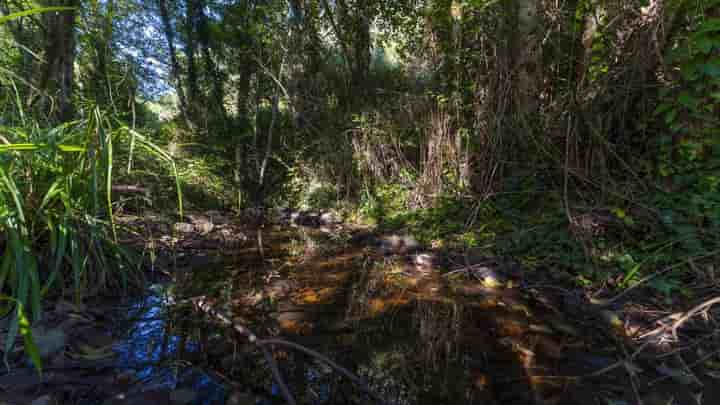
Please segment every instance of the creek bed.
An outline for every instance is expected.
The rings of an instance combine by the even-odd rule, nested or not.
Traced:
[[[622,366],[588,381],[572,378],[605,368],[621,358],[596,322],[576,316],[569,319],[553,306],[552,297],[540,297],[521,286],[508,284],[508,288],[490,288],[466,278],[454,281],[438,263],[417,272],[407,254],[389,254],[365,243],[318,229],[288,226],[244,229],[243,242],[228,248],[197,240],[197,234],[177,243],[184,248],[175,252],[181,264],[164,282],[149,287],[146,294],[129,299],[104,301],[93,308],[86,303],[85,312],[106,313],[100,324],[112,331],[114,355],[98,361],[81,360],[76,370],[55,359],[41,384],[31,373],[0,375],[0,387],[27,383],[27,389],[0,391],[0,400],[19,405],[47,395],[58,403],[118,405],[169,404],[284,404],[267,359],[251,343],[192,306],[193,299],[201,296],[235,323],[252,329],[258,336],[284,339],[317,350],[358,375],[388,404],[528,404],[633,403],[636,395],[673,397],[683,403],[691,397],[693,386],[671,381],[635,394]],[[368,404],[368,396],[321,361],[298,352],[274,347],[271,354],[298,404]],[[647,372],[645,380],[657,377]]]

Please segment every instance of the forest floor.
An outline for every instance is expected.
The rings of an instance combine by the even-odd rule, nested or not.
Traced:
[[[675,299],[672,307],[641,292],[642,286],[603,301],[569,281],[560,271],[528,270],[511,258],[487,256],[478,251],[427,247],[405,232],[383,234],[372,228],[345,225],[329,214],[277,211],[264,225],[255,222],[256,212],[240,218],[218,211],[191,213],[182,221],[172,215],[119,216],[123,243],[145,253],[148,265],[147,276],[154,286],[125,298],[107,296],[75,304],[63,301],[48,309],[42,325],[34,330],[46,366],[40,378],[17,352],[10,372],[0,376],[0,402],[8,404],[99,404],[282,403],[266,358],[251,344],[192,305],[200,297],[225,315],[233,324],[249,328],[260,337],[280,337],[325,354],[363,378],[388,404],[476,403],[481,404],[711,404],[720,402],[720,361],[717,331],[710,311],[715,300],[699,300],[697,304]],[[298,403],[364,403],[364,394],[317,359],[276,347],[272,355]]]

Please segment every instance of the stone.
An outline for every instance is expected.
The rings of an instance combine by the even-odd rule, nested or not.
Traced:
[[[293,287],[291,282],[287,280],[276,280],[264,288],[266,296],[275,299],[286,296],[292,291]]]
[[[67,343],[67,334],[61,329],[57,328],[46,330],[43,328],[33,328],[33,337],[41,358],[46,359],[62,351]]]
[[[57,400],[56,402],[53,397],[49,395],[44,395],[32,401],[30,405],[53,405],[57,404]]]
[[[332,212],[325,212],[320,215],[320,222],[324,225],[332,225],[339,224],[343,221],[339,218],[339,216]]]
[[[252,394],[235,391],[228,398],[226,404],[229,405],[255,405],[257,402],[257,398]]]
[[[10,388],[14,391],[19,392],[28,391],[32,389],[35,389],[45,382],[35,371],[28,369],[21,369],[2,376],[0,376],[0,386]]]
[[[416,268],[423,270],[430,270],[438,265],[438,259],[436,255],[432,253],[427,252],[423,252],[412,255],[411,259]]]
[[[191,233],[195,231],[195,227],[194,225],[190,223],[185,223],[179,222],[174,224],[174,230],[180,233]]]
[[[411,235],[400,235],[392,234],[394,235],[384,236],[380,238],[380,243],[379,250],[382,255],[400,254],[409,254],[418,251],[421,247],[420,243]]]
[[[474,274],[480,281],[484,287],[491,288],[504,288],[507,284],[508,280],[506,276],[491,268],[487,267],[479,267],[474,269]]]
[[[205,212],[206,216],[210,218],[210,221],[216,225],[226,225],[231,223],[230,218],[219,211],[213,210]]]
[[[182,388],[184,389],[176,389],[170,393],[170,402],[174,405],[188,405],[193,403],[197,399],[198,395],[196,392],[190,389]]]
[[[169,392],[163,389],[164,390],[153,390],[130,395],[126,393],[119,393],[108,399],[103,402],[103,405],[171,405]]]

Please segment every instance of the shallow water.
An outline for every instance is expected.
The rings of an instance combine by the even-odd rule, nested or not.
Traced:
[[[198,352],[199,346],[181,333],[173,333],[169,328],[168,311],[172,308],[166,284],[158,284],[152,286],[146,295],[133,300],[126,312],[120,319],[124,318],[124,322],[119,322],[116,326],[117,330],[128,331],[121,335],[121,343],[115,346],[118,368],[132,370],[135,377],[139,382],[134,389],[128,392],[128,397],[141,392],[161,389],[174,390],[181,388],[188,388],[198,393],[196,404],[223,404],[225,396],[225,387],[200,369],[179,363],[184,353],[190,354]]]
[[[578,337],[562,318],[537,305],[515,288],[467,298],[452,293],[452,284],[435,269],[426,273],[413,272],[404,259],[378,256],[371,247],[347,245],[347,240],[317,230],[276,228],[248,232],[253,238],[244,246],[211,254],[209,259],[180,270],[175,282],[155,288],[127,312],[132,325],[125,344],[118,347],[121,366],[134,369],[146,387],[190,388],[199,393],[196,403],[222,404],[227,394],[238,391],[263,403],[282,402],[263,357],[247,343],[189,307],[185,299],[202,295],[214,301],[215,306],[262,337],[277,336],[320,351],[367,380],[373,389],[391,404],[477,403],[538,403],[561,397],[571,401],[575,394],[569,380],[540,377],[593,369],[593,361],[603,362],[603,357],[581,355],[590,343]],[[366,403],[365,395],[322,363],[300,354],[277,349],[274,353],[282,373],[299,403]]]

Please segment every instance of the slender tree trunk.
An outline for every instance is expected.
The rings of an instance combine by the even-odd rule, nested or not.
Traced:
[[[200,108],[201,106],[200,95],[200,91],[198,83],[198,74],[195,55],[197,48],[197,42],[196,37],[199,8],[198,0],[186,0],[186,26],[185,51],[187,63],[188,110],[191,118],[195,123],[201,114]]]
[[[76,11],[64,11],[60,12],[47,13],[43,14],[47,34],[45,42],[45,59],[39,88],[54,98],[54,102],[46,101],[44,105],[49,117],[54,120],[62,122],[71,120],[74,116],[75,110],[73,99],[75,51],[75,25]],[[56,6],[79,7],[79,0],[53,0],[45,3],[46,6]]]
[[[237,86],[237,92],[235,148],[235,161],[234,178],[237,189],[238,201],[238,209],[242,208],[243,200],[243,181],[247,167],[247,142],[246,137],[251,128],[249,115],[248,104],[250,93],[251,80],[252,72],[246,63],[245,68],[241,69]]]
[[[172,25],[166,0],[157,0],[165,36],[167,42],[171,66],[171,76],[179,101],[181,113],[188,127],[192,130],[195,128],[190,116],[188,109],[188,104],[183,85],[181,75],[181,68],[177,56],[175,44],[175,33]]]
[[[541,43],[542,37],[540,16],[542,4],[540,0],[517,0],[517,41],[514,45],[515,58],[515,64],[517,71],[517,111],[521,117],[526,118],[538,111],[540,90],[542,81],[542,54]]]
[[[210,28],[208,18],[204,11],[205,7],[205,0],[195,0],[197,3],[197,22],[198,38],[202,51],[205,74],[210,77],[212,86],[212,99],[214,102],[208,106],[210,111],[214,111],[223,124],[224,127],[227,131],[228,125],[227,112],[225,108],[225,104],[224,77],[218,68],[213,57],[212,47],[212,39],[210,33]]]

